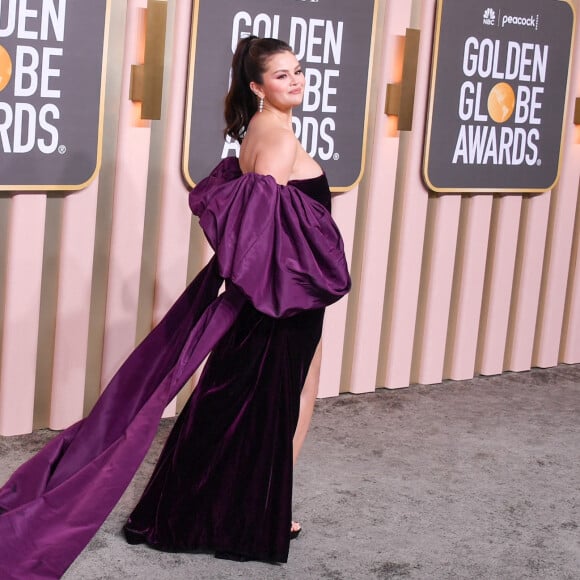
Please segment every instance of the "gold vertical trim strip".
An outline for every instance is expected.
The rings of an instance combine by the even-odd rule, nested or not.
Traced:
[[[41,283],[40,308],[38,334],[38,343],[36,365],[36,377],[33,422],[33,429],[45,428],[49,424],[55,343],[56,321],[58,302],[58,285],[64,198],[60,196],[48,195],[46,206],[44,244]]]
[[[164,68],[167,10],[168,6],[166,1],[148,0],[147,5],[147,32],[145,48],[145,68],[143,82],[143,98],[141,114],[142,119],[157,120],[161,118],[162,104],[162,97],[164,82]]]
[[[411,131],[412,127],[415,95],[416,80],[418,65],[420,35],[420,31],[416,29],[407,28],[406,33],[401,87],[400,96],[400,105],[398,123],[398,129],[402,131]]]
[[[136,331],[136,342],[139,343],[150,331],[153,325],[153,315],[155,296],[156,276],[160,233],[161,203],[163,171],[167,168],[163,167],[165,145],[167,138],[167,119],[168,99],[165,99],[160,112],[160,122],[151,124],[150,148],[144,222],[143,244],[140,277]],[[172,65],[172,47],[168,45],[161,67],[163,75],[163,93],[170,84]],[[167,30],[167,36],[173,43],[175,23],[175,0],[170,0],[167,5],[164,17]]]
[[[385,104],[385,109],[384,111],[386,115],[390,115],[397,116],[400,114],[401,104],[402,82],[398,82],[396,83],[389,83],[387,86],[387,90]],[[397,128],[400,130],[400,127]]]
[[[0,198],[0,366],[2,362],[2,357],[1,355],[3,346],[5,301],[6,285],[6,275],[8,248],[8,232],[10,220],[11,197],[7,195],[1,195]]]
[[[159,130],[155,127],[151,128],[151,141],[148,178],[147,182],[142,247],[138,301],[137,307],[136,340],[136,345],[149,333],[153,325],[153,315],[160,226],[161,192],[160,186],[162,169],[155,163],[162,159],[162,145],[164,130]]]
[[[401,81],[396,83],[388,83],[385,104],[385,114],[398,117],[397,124],[398,131],[411,131],[412,127],[414,107],[416,81],[419,53],[420,33],[419,29],[407,28],[404,40],[403,63],[402,68]]]

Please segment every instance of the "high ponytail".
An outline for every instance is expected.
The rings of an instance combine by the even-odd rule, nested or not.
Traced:
[[[255,36],[250,36],[239,40],[232,61],[231,84],[225,99],[225,108],[224,113],[226,125],[224,136],[229,136],[235,140],[241,142],[245,134],[250,120],[257,110],[257,97],[251,90],[249,86],[251,82],[262,84],[267,61],[272,55],[283,52],[292,52],[291,48],[286,42],[271,38],[259,38]]]

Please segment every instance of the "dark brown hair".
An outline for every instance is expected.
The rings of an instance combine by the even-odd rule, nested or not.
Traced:
[[[225,99],[225,109],[224,113],[226,124],[223,136],[229,136],[236,140],[241,142],[247,129],[248,123],[257,110],[257,98],[250,88],[250,82],[262,83],[267,61],[272,55],[283,52],[292,52],[291,48],[286,42],[272,38],[259,38],[255,36],[250,36],[239,40],[232,62],[231,85]]]

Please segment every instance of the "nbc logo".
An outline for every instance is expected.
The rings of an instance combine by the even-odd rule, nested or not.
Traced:
[[[495,25],[495,20],[496,16],[495,12],[492,8],[488,8],[484,11],[483,18],[483,24],[491,26]]]

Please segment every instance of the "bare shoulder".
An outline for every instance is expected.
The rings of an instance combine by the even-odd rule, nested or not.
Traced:
[[[267,165],[277,160],[284,161],[284,165],[288,165],[290,170],[292,170],[298,151],[299,144],[293,132],[289,129],[277,127],[264,132],[261,139],[258,155],[256,161],[263,165]]]
[[[299,143],[291,129],[277,126],[272,126],[265,123],[256,123],[249,132],[243,144],[239,160],[244,171],[251,171],[260,174],[273,176],[278,183],[286,184],[292,175],[299,147]]]

